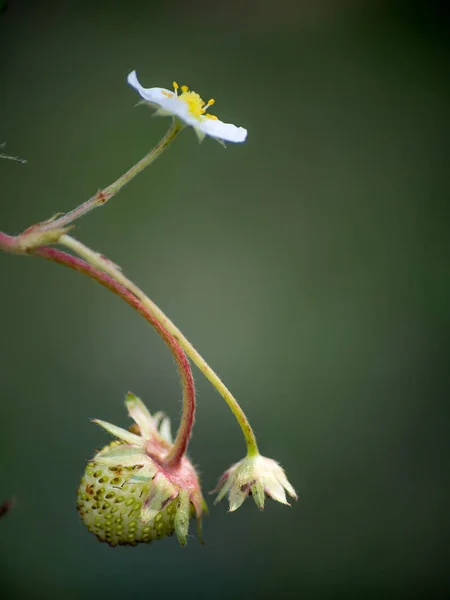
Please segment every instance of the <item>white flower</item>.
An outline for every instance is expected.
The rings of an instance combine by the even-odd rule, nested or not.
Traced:
[[[282,467],[274,460],[257,454],[256,456],[247,456],[227,470],[219,481],[213,493],[219,492],[215,502],[219,502],[225,495],[229,494],[230,511],[234,511],[241,506],[247,496],[251,494],[259,509],[263,510],[265,495],[283,504],[288,504],[285,491],[293,498],[298,499],[295,490],[289,482]]]
[[[174,92],[160,87],[148,88],[143,88],[138,81],[136,72],[132,71],[127,78],[128,83],[137,90],[140,95],[145,101],[159,108],[155,114],[162,116],[172,116],[177,118],[187,125],[193,127],[199,139],[202,140],[206,135],[219,140],[238,143],[244,142],[247,136],[247,129],[220,121],[216,116],[207,112],[208,108],[216,102],[211,98],[206,104],[196,92],[190,91],[187,86],[181,86],[181,94],[178,94],[179,87],[177,83],[173,82]]]

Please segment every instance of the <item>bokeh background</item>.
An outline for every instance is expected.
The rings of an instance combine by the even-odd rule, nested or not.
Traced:
[[[111,548],[98,542],[79,522],[74,497],[85,462],[108,437],[88,421],[94,416],[127,427],[123,396],[128,389],[143,397],[152,410],[167,410],[176,425],[180,412],[180,392],[175,366],[163,343],[128,306],[82,276],[38,259],[1,255],[1,310],[0,499],[17,498],[14,510],[0,520],[0,595],[4,598],[92,599],[189,598],[358,598],[443,597],[450,592],[449,374],[449,203],[448,150],[449,62],[448,21],[436,2],[323,1],[76,2],[14,1],[0,17],[0,141],[6,140],[8,152],[28,159],[26,166],[0,160],[0,221],[2,230],[14,234],[58,211],[68,211],[119,176],[161,138],[170,122],[153,118],[124,80],[133,68],[146,86],[170,86],[173,78],[216,100],[215,114],[250,130],[247,143],[224,150],[210,139],[199,145],[192,131],[185,131],[167,152],[107,205],[79,222],[74,235],[120,264],[172,318],[237,395],[256,430],[263,453],[281,461],[300,496],[291,509],[270,502],[262,515],[249,500],[233,515],[224,503],[213,507],[205,523],[206,546],[199,546],[194,530],[185,550],[173,538],[134,548]],[[204,490],[213,488],[219,475],[245,453],[240,433],[227,406],[196,369],[199,409],[190,455],[200,469]]]

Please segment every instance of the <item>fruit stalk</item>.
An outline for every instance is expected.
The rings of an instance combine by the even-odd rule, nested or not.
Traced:
[[[181,460],[186,451],[192,431],[194,421],[196,404],[194,380],[189,362],[184,352],[175,338],[161,323],[155,316],[151,314],[138,298],[125,287],[116,281],[109,275],[81,259],[55,248],[46,246],[33,249],[30,253],[73,269],[93,279],[117,295],[138,312],[156,331],[162,338],[169,348],[175,360],[181,377],[183,393],[183,411],[181,423],[171,452],[165,461],[174,468]]]
[[[166,315],[142,290],[126,277],[116,265],[98,253],[93,251],[77,240],[68,235],[64,234],[59,239],[58,243],[65,246],[98,269],[107,273],[116,281],[138,298],[151,315],[153,315],[178,342],[181,347],[222,396],[228,405],[239,424],[243,433],[247,447],[247,456],[257,456],[259,451],[255,435],[244,412],[231,392],[189,341],[177,327]]]

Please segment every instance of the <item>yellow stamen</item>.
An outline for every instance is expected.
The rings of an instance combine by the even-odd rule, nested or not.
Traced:
[[[208,108],[214,104],[215,104],[215,100],[211,99],[205,104],[200,95],[193,91],[189,91],[189,87],[185,85],[181,85],[181,95],[178,96],[179,99],[184,101],[187,104],[189,112],[196,118],[200,121],[202,117],[203,118],[217,119],[217,117],[209,114],[205,114]],[[178,84],[175,82],[173,84],[176,92],[179,88]]]

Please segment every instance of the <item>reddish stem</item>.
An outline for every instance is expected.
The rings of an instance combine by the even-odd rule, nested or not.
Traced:
[[[83,260],[52,247],[43,246],[29,252],[32,254],[71,268],[93,279],[120,297],[146,319],[162,338],[168,346],[177,364],[182,381],[184,400],[184,406],[182,420],[175,442],[167,460],[167,465],[176,468],[179,464],[186,451],[191,434],[194,421],[196,404],[194,382],[190,364],[184,352],[177,341],[164,327],[142,304],[129,290],[117,282],[107,274],[97,269]],[[6,234],[1,234],[0,247],[4,244]]]
[[[7,252],[13,252],[16,250],[17,246],[17,237],[15,236],[11,236],[3,232],[0,232],[0,249],[1,249]]]

